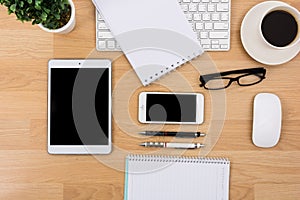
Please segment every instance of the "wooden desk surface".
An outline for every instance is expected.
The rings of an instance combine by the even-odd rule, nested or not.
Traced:
[[[95,44],[95,13],[91,1],[81,0],[74,0],[76,7],[76,16],[77,24],[75,30],[67,35],[55,35],[43,32],[36,26],[32,26],[28,23],[23,24],[15,20],[15,16],[7,16],[5,7],[0,7],[0,115],[0,199],[111,199],[123,199],[124,169],[124,156],[128,153],[155,153],[166,154],[178,152],[161,150],[155,152],[138,147],[138,143],[145,140],[135,133],[139,130],[161,128],[165,130],[198,130],[215,134],[212,124],[221,126],[221,135],[214,148],[207,152],[197,151],[179,152],[185,155],[202,155],[228,157],[231,161],[230,199],[285,199],[299,199],[300,193],[300,128],[300,86],[299,82],[300,70],[300,54],[288,63],[280,66],[265,66],[267,70],[267,79],[255,86],[244,88],[233,85],[224,93],[217,94],[225,98],[215,104],[216,98],[215,93],[210,93],[198,87],[199,73],[191,64],[184,66],[152,85],[145,88],[140,85],[125,57],[118,53],[93,53]],[[111,156],[56,156],[47,154],[47,61],[51,58],[85,58],[94,56],[113,59],[113,107],[113,136],[114,150]],[[200,126],[146,126],[137,123],[137,94],[142,91],[153,91],[184,90],[176,84],[175,79],[187,83],[187,92],[202,92],[206,100],[205,123]],[[260,92],[274,92],[281,98],[283,110],[283,124],[280,142],[276,147],[269,149],[256,148],[251,141],[252,113],[253,97]],[[241,22],[247,11],[262,0],[232,0],[231,47],[230,52],[214,52],[208,53],[219,71],[262,66],[247,55],[242,46],[239,34]],[[300,4],[299,0],[285,0],[299,10]],[[223,128],[222,113],[226,107],[226,114]],[[213,143],[210,136],[203,142]],[[212,113],[223,111],[214,117]]]

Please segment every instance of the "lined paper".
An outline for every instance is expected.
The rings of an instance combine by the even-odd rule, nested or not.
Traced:
[[[126,159],[126,170],[125,187],[124,200],[154,200],[180,200],[184,199],[191,200],[198,199],[221,200],[225,200],[229,199],[229,184],[230,162],[226,159],[199,158],[159,156],[130,155]]]

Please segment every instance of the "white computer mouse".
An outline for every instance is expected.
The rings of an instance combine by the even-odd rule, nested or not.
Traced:
[[[254,101],[253,124],[252,140],[255,145],[259,147],[267,148],[274,147],[278,142],[280,138],[281,130],[282,118],[282,114],[281,103],[279,97],[274,94],[268,93],[261,93],[256,95]]]

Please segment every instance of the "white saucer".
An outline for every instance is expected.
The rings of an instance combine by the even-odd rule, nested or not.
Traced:
[[[274,49],[267,45],[263,40],[260,35],[259,31],[260,17],[264,14],[266,10],[279,5],[289,5],[282,2],[276,1],[266,1],[268,2],[263,2],[257,5],[250,9],[244,18],[241,27],[241,38],[243,46],[246,51],[252,58],[261,63],[268,65],[277,65],[285,63],[289,61],[293,58],[299,53],[300,49],[300,45],[295,45],[290,48],[282,50]]]

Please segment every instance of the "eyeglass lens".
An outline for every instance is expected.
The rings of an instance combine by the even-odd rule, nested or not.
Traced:
[[[221,78],[212,79],[208,81],[205,85],[206,88],[209,89],[221,89],[225,88],[230,85],[230,81],[232,80],[228,79],[223,79],[220,77]]]
[[[242,76],[238,79],[238,84],[242,86],[252,85],[257,83],[261,81],[262,79],[262,77],[254,74],[248,74],[250,75]]]
[[[218,77],[210,80],[205,84],[205,87],[208,89],[223,89],[227,87],[231,84],[232,81],[237,81],[239,85],[243,86],[247,86],[255,84],[260,82],[263,78],[263,77],[258,75],[252,74],[248,74],[236,78],[232,78],[226,77],[227,78],[222,77]]]

